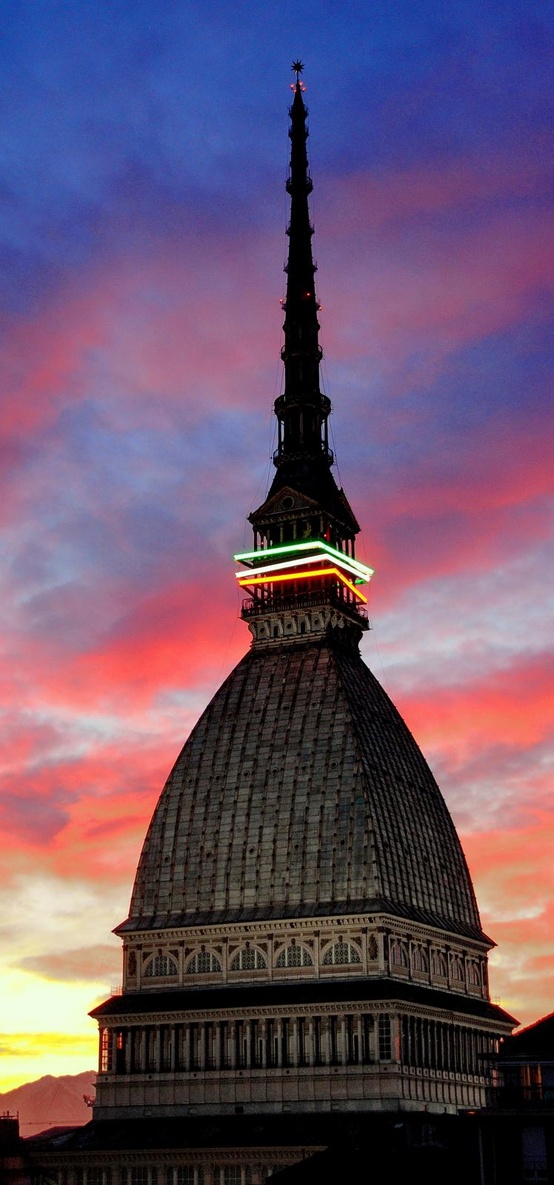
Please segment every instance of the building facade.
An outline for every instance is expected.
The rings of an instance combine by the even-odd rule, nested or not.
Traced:
[[[368,624],[364,588],[373,573],[355,557],[358,524],[344,492],[335,481],[327,430],[331,404],[320,388],[320,344],[309,204],[306,109],[298,69],[291,110],[290,215],[283,349],[284,387],[275,404],[278,432],[274,479],[264,504],[251,514],[252,549],[236,555],[238,583],[244,593],[242,615],[251,633],[251,649],[219,689],[183,747],[155,809],[140,858],[128,918],[116,929],[123,942],[123,990],[94,1011],[100,1027],[100,1059],[94,1120],[63,1149],[41,1151],[65,1185],[163,1185],[181,1185],[263,1180],[281,1164],[301,1159],[301,1144],[325,1145],[323,1117],[418,1112],[452,1114],[484,1105],[492,1058],[515,1022],[490,1001],[486,968],[491,940],[483,933],[469,873],[457,834],[434,777],[403,720],[360,656],[359,643]]]

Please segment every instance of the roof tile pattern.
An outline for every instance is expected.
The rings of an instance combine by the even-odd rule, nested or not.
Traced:
[[[326,640],[250,651],[218,690],[185,744],[156,807],[139,862],[126,929],[344,913],[383,909],[465,933],[481,934],[478,911],[465,859],[445,802],[425,760],[399,714],[356,650]]]

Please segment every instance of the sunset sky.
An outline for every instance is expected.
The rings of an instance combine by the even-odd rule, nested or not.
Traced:
[[[245,518],[267,493],[273,438],[272,404],[282,384],[280,362],[291,61],[304,58],[326,393],[331,397],[338,475],[363,527],[358,555],[375,569],[364,656],[407,720],[435,773],[455,819],[474,878],[485,931],[499,944],[491,958],[492,996],[525,1024],[554,1009],[553,400],[551,395],[553,283],[551,96],[553,9],[541,0],[341,0],[4,0],[0,17],[2,141],[0,433],[2,797],[0,1091],[47,1073],[74,1073],[96,1066],[96,1028],[86,1013],[121,980],[119,943],[110,932],[125,916],[144,832],[167,773],[201,710],[248,646],[248,629],[239,619],[232,553],[251,544]]]

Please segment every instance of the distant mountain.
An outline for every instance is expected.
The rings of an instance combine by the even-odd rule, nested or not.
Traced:
[[[88,1071],[80,1074],[56,1077],[48,1075],[37,1080],[23,1085],[5,1093],[0,1093],[0,1113],[19,1114],[20,1135],[24,1137],[32,1135],[49,1127],[74,1125],[79,1126],[88,1122],[92,1117],[92,1113],[83,1096],[94,1097],[95,1091],[96,1072]]]

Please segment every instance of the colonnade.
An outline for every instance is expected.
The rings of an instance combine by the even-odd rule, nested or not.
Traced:
[[[412,1016],[402,1016],[401,1021],[401,1059],[404,1065],[424,1069],[442,1070],[475,1075],[486,1075],[491,1057],[497,1044],[490,1036],[478,1030],[455,1024],[450,1024]]]
[[[146,1025],[102,1029],[100,1037],[100,1072],[120,1074],[237,1070],[241,1069],[366,1064],[390,1060],[392,1055],[391,1016],[386,1013],[373,1014],[349,1014],[194,1021],[174,1024]]]
[[[260,1165],[254,1167],[238,1163],[223,1165],[208,1162],[204,1164],[169,1166],[152,1164],[146,1161],[139,1165],[128,1166],[113,1164],[109,1166],[90,1166],[66,1171],[51,1169],[48,1174],[48,1180],[56,1181],[56,1185],[261,1185],[271,1177],[273,1168]]]
[[[215,1071],[289,1067],[373,1064],[395,1060],[412,1067],[486,1076],[490,1056],[494,1053],[496,1042],[478,1029],[407,1015],[396,1017],[383,1012],[374,1014],[362,1013],[191,1021],[172,1024],[155,1024],[101,1029],[100,1073],[128,1074]]]

